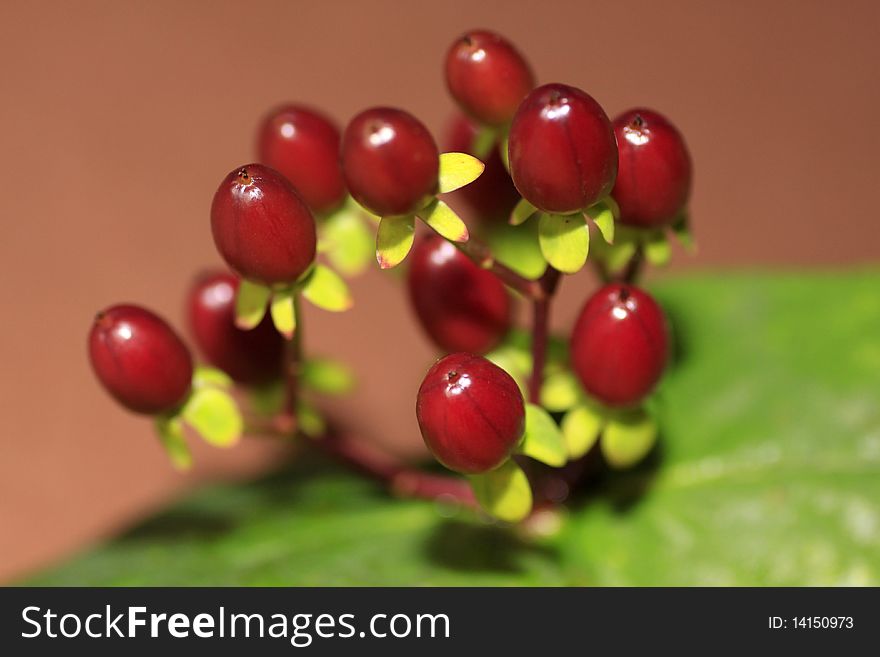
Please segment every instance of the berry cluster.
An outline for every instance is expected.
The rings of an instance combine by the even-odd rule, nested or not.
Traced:
[[[185,426],[218,447],[234,444],[246,431],[320,437],[312,443],[389,484],[397,492],[478,502],[489,513],[507,522],[526,518],[534,503],[530,480],[543,466],[565,478],[563,466],[596,448],[613,468],[633,465],[649,452],[657,435],[648,402],[666,367],[670,340],[665,315],[655,299],[634,284],[644,263],[661,263],[668,259],[670,234],[690,245],[686,212],[691,180],[691,161],[682,136],[668,119],[651,109],[629,109],[612,121],[594,98],[576,86],[554,83],[537,86],[531,67],[510,41],[481,29],[464,34],[451,45],[445,57],[445,84],[462,112],[452,120],[442,153],[429,130],[415,117],[399,108],[375,107],[358,113],[343,130],[323,114],[303,105],[284,105],[267,114],[257,129],[257,162],[235,167],[221,181],[210,208],[210,226],[217,250],[230,270],[207,273],[196,280],[186,301],[191,334],[207,365],[195,367],[187,345],[164,320],[142,307],[118,304],[98,313],[89,336],[89,354],[95,373],[108,392],[129,411],[155,416],[160,439],[176,465],[189,466]],[[342,364],[303,355],[300,300],[333,312],[344,311],[353,304],[345,279],[360,273],[373,256],[383,270],[407,262],[406,284],[415,318],[434,345],[446,354],[429,369],[416,396],[416,416],[426,445],[440,463],[470,480],[439,477],[369,456],[354,437],[340,434],[321,417],[310,396],[348,390],[351,378]],[[578,272],[590,258],[602,283],[588,298],[567,340],[549,334],[550,305],[563,274]],[[527,333],[513,326],[518,302],[531,306],[532,323]],[[470,211],[467,224],[454,208]],[[601,237],[590,251],[591,233]],[[234,394],[233,385],[252,394]]]

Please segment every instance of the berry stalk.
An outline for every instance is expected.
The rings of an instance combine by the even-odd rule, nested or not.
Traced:
[[[543,372],[546,364],[547,346],[549,335],[549,325],[551,300],[558,286],[560,275],[559,271],[551,267],[538,282],[542,293],[539,297],[534,299],[533,306],[532,340],[531,344],[532,368],[528,383],[528,402],[540,405],[540,392],[543,381]]]

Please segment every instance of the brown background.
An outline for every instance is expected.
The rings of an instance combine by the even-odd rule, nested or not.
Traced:
[[[83,340],[95,309],[129,299],[156,308],[181,326],[183,290],[194,270],[219,263],[208,232],[208,206],[215,186],[228,170],[251,159],[254,124],[263,111],[281,100],[301,100],[326,108],[342,122],[367,105],[402,105],[438,129],[453,106],[444,93],[440,64],[447,42],[468,27],[489,26],[511,37],[529,56],[541,81],[566,81],[589,90],[612,115],[634,104],[652,105],[671,116],[688,137],[697,169],[693,210],[701,246],[698,256],[678,267],[844,265],[877,261],[880,250],[877,210],[880,86],[877,77],[880,2],[553,2],[263,2],[231,2],[4,2],[0,19],[2,192],[0,390],[0,582],[8,580],[120,528],[201,479],[251,475],[279,454],[268,445],[249,444],[228,452],[198,449],[198,471],[183,478],[171,471],[146,421],[126,415],[99,390],[86,363]],[[432,351],[408,319],[395,279],[374,272],[356,283],[357,306],[348,317],[309,312],[308,347],[348,358],[371,385],[338,408],[374,441],[412,453],[419,445],[412,406],[414,391]],[[566,284],[557,320],[563,328],[591,283],[582,275]]]

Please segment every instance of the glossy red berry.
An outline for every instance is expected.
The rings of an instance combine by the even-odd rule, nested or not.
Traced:
[[[546,84],[530,93],[520,106],[513,120],[509,136],[509,162],[513,181],[522,196],[543,211],[564,214],[585,209],[611,192],[617,171],[618,159],[616,142],[610,121],[601,107],[592,97],[579,89],[561,84]]]
[[[188,296],[187,307],[190,330],[196,344],[208,363],[222,370],[236,381],[245,384],[260,384],[276,379],[280,376],[284,345],[284,339],[275,329],[268,315],[253,330],[241,330],[235,324],[235,298],[240,280],[228,272],[216,272],[201,276],[195,282]]]
[[[427,235],[418,242],[409,257],[408,284],[410,300],[421,325],[433,341],[446,352],[462,351],[484,353],[496,345],[509,329],[511,318],[510,298],[503,284],[491,273],[475,264],[448,241],[436,235]]]
[[[616,118],[613,123],[619,151],[619,166],[617,179],[612,194],[620,208],[620,221],[628,225],[649,228],[660,227],[672,223],[684,208],[688,199],[691,183],[691,160],[682,135],[664,116],[651,110],[640,108],[627,111]]]
[[[527,62],[512,44],[498,34],[484,30],[473,30],[463,35],[454,42],[447,53],[445,65],[446,84],[451,94],[463,110],[481,123],[492,125],[506,124],[513,116],[522,100],[534,86],[534,77]]]
[[[488,224],[495,222],[506,222],[520,197],[502,161],[496,143],[491,152],[485,159],[485,170],[475,181],[453,192],[472,208],[478,221]],[[469,153],[473,155],[472,148],[478,129],[477,125],[462,114],[458,114],[449,125],[445,143],[448,151]]]
[[[229,266],[244,278],[267,285],[293,283],[304,273],[314,260],[316,249],[316,236],[315,223],[310,211],[288,180],[271,168],[258,164],[250,164],[236,169],[229,173],[220,185],[213,199],[211,210],[211,223],[214,240],[218,250]]]
[[[148,310],[134,305],[115,305],[97,314],[88,338],[90,360],[95,373],[106,390],[121,404],[132,411],[145,414],[156,414],[172,410],[185,400],[190,390],[193,371],[193,363],[189,350],[175,332],[164,320]]]
[[[380,216],[405,215],[420,209],[437,190],[439,167],[439,154],[431,133],[419,120],[403,110],[381,107],[367,110],[354,117],[344,132],[341,150],[343,172],[346,183],[353,197],[364,207]]]
[[[581,312],[572,332],[570,346],[572,366],[587,392],[605,405],[616,407],[634,405],[650,393],[662,375],[667,360],[668,338],[665,318],[662,309],[647,293],[635,287],[621,284],[611,284],[603,287],[588,300]]]
[[[523,435],[525,414],[523,398],[517,385],[507,372],[482,357],[465,353],[454,353],[440,360],[428,371],[417,395],[417,418],[426,445],[438,460],[448,468],[466,474],[475,474],[493,469],[506,460]]]
[[[319,214],[325,214],[337,208],[345,198],[346,190],[339,163],[340,131],[332,121],[320,113],[301,105],[285,105],[274,110],[263,120],[258,133],[258,157],[261,162],[276,170],[288,179],[312,211]]]

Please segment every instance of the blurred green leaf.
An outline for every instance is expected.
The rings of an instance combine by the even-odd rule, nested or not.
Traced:
[[[554,537],[527,542],[519,534],[484,524],[463,510],[453,519],[439,515],[434,503],[393,498],[376,485],[320,460],[300,460],[290,469],[259,482],[212,485],[123,536],[28,581],[40,585],[401,585],[657,585],[797,585],[801,586],[880,585],[880,406],[877,402],[877,373],[880,369],[880,271],[859,273],[723,274],[665,280],[651,289],[671,317],[676,357],[656,396],[656,416],[661,432],[657,453],[637,467],[608,473],[570,501],[562,530]]]
[[[585,455],[595,444],[605,423],[605,418],[600,410],[587,403],[582,403],[572,408],[566,413],[561,423],[561,429],[567,449],[569,460],[575,460]]]
[[[476,498],[483,510],[492,516],[506,522],[518,522],[524,518],[530,513],[532,505],[532,494],[530,485],[523,471],[512,459],[508,459],[505,463],[493,470],[483,474],[470,476],[470,481]]]
[[[600,441],[600,447],[605,458],[612,467],[619,468],[625,468],[630,467],[643,459],[655,444],[657,433],[657,426],[652,418],[643,408],[612,413],[608,417]]]
[[[172,464],[176,469],[184,471],[192,468],[192,456],[184,437],[182,422],[178,416],[158,416],[155,422],[156,430],[162,445],[166,451]]]
[[[471,153],[482,160],[486,160],[490,154],[498,139],[499,134],[498,129],[491,126],[482,125],[479,128],[473,140],[471,147]]]
[[[501,224],[491,227],[488,237],[488,241],[495,259],[520,275],[532,280],[536,280],[542,276],[547,267],[547,262],[542,253],[538,241],[538,224],[537,220],[532,220],[523,225],[515,226]]]
[[[302,368],[301,377],[303,384],[316,392],[324,394],[339,395],[350,392],[355,387],[355,379],[353,373],[345,364],[326,358],[311,358],[304,363]]]
[[[523,440],[517,451],[522,454],[554,467],[560,467],[567,462],[567,450],[559,428],[548,412],[541,407],[534,404],[526,403],[525,430]]]
[[[608,196],[603,199],[586,210],[586,214],[590,217],[597,227],[606,243],[614,243],[615,223],[619,216],[619,209],[617,204],[611,196]]]
[[[563,273],[575,273],[583,267],[587,258],[589,247],[589,232],[584,217],[578,214],[570,215],[561,215],[542,213],[539,220],[539,242],[541,250],[548,263]]]
[[[295,291],[291,289],[286,289],[282,290],[276,290],[273,294],[270,306],[270,312],[273,323],[277,331],[288,340],[292,339],[296,329],[297,316],[296,315],[296,305],[294,297]]]
[[[195,366],[193,377],[193,387],[200,387],[210,386],[230,389],[234,384],[233,380],[223,371],[213,367],[202,365]]]
[[[387,269],[395,267],[403,261],[412,247],[414,239],[414,215],[398,217],[383,217],[380,222],[377,233],[376,250],[377,261],[382,269]]]
[[[481,160],[469,154],[456,152],[440,153],[439,176],[439,193],[448,193],[471,183],[479,177],[486,167]]]
[[[302,296],[317,307],[334,312],[342,312],[352,307],[353,301],[348,287],[344,280],[333,270],[319,263],[313,269],[311,274],[302,285]]]
[[[350,277],[358,275],[364,271],[373,258],[375,240],[372,232],[367,226],[362,212],[359,207],[352,204],[347,204],[319,224],[324,251],[330,263],[344,275]]]
[[[662,266],[667,264],[671,257],[671,250],[668,238],[663,231],[653,231],[644,236],[643,247],[646,260],[653,265]]]
[[[552,412],[564,412],[579,402],[582,396],[579,384],[572,373],[567,370],[560,370],[545,376],[541,389],[541,404],[548,410]]]
[[[272,291],[269,287],[243,279],[242,279],[237,292],[235,309],[236,313],[236,324],[240,329],[249,330],[259,325],[265,315]]]
[[[313,406],[300,399],[297,409],[297,417],[298,427],[300,431],[307,436],[314,439],[318,439],[326,432],[326,424],[320,412]]]
[[[469,238],[468,228],[463,221],[446,203],[439,199],[435,199],[427,206],[418,212],[419,217],[436,232],[445,238],[454,242],[466,242]]]
[[[207,442],[218,447],[229,447],[237,443],[242,436],[243,428],[243,419],[236,403],[229,393],[217,388],[208,387],[193,390],[181,413],[181,418],[190,426]]]
[[[274,415],[278,413],[282,410],[286,395],[284,380],[280,379],[266,383],[249,387],[248,391],[249,393],[250,405],[257,414],[266,417]]]
[[[681,245],[687,250],[692,252],[696,250],[696,244],[691,232],[689,214],[688,210],[684,208],[672,226],[672,231]]]
[[[539,210],[527,200],[523,198],[516,204],[509,219],[509,225],[518,226],[524,223],[529,219],[539,213]]]

